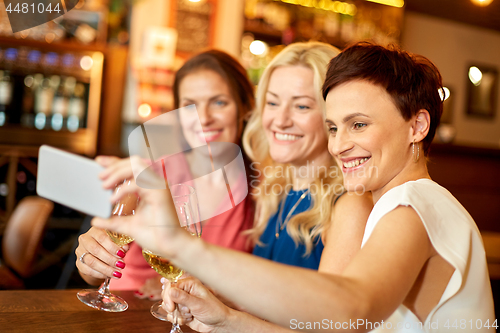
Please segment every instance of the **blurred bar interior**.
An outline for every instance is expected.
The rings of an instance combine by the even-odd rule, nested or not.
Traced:
[[[486,238],[493,278],[500,278],[500,269],[495,277],[495,251],[500,253],[500,242],[495,238],[500,229],[500,123],[498,71],[500,62],[500,0],[167,0],[80,0],[74,9],[55,20],[24,31],[12,33],[4,4],[0,1],[0,240],[9,230],[5,229],[22,199],[35,194],[37,154],[39,145],[47,144],[91,157],[101,154],[127,156],[127,135],[139,124],[173,108],[172,85],[175,72],[189,56],[207,48],[220,48],[241,59],[255,85],[269,61],[287,44],[298,41],[317,40],[327,42],[341,48],[354,41],[370,39],[382,44],[397,43],[407,50],[429,57],[441,71],[446,89],[443,116],[430,157],[429,166],[432,177],[452,192],[471,214]],[[67,267],[74,267],[72,247],[84,223],[81,214],[56,204],[40,235],[40,251],[34,259],[40,268],[22,275],[3,262],[2,269],[8,269],[27,288],[61,288],[75,286],[82,282]]]

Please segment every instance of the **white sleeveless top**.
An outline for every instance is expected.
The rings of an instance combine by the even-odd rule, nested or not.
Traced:
[[[496,325],[493,301],[484,248],[480,234],[475,223],[470,215],[456,199],[446,189],[429,179],[420,179],[406,183],[390,190],[381,197],[375,205],[368,219],[362,243],[362,247],[370,237],[379,220],[386,214],[399,206],[411,206],[420,217],[427,231],[430,240],[436,251],[455,268],[454,272],[440,300],[423,323],[408,309],[403,304],[381,325],[373,323],[374,332],[403,332],[408,333],[437,332],[495,332],[494,328],[488,328],[484,325]]]

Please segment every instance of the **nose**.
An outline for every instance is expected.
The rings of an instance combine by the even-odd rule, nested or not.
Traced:
[[[332,135],[329,136],[328,148],[331,155],[334,156],[339,156],[344,153],[352,149],[354,145],[350,138],[349,134],[345,131],[338,129],[337,133],[334,136]]]
[[[288,104],[287,103],[283,103],[277,110],[271,111],[273,112],[275,116],[273,120],[274,125],[275,125],[279,128],[283,129],[285,128],[292,127],[293,126],[293,122],[290,108]]]
[[[204,127],[210,124],[213,120],[212,116],[207,103],[200,103],[196,106],[201,125]]]

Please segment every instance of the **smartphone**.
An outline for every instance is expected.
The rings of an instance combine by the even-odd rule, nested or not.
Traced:
[[[112,205],[110,201],[113,192],[111,189],[107,190],[102,187],[102,182],[98,175],[104,168],[93,160],[88,158],[46,145],[42,145],[39,150],[37,180],[36,190],[38,195],[60,204],[89,215],[107,218],[111,216]]]

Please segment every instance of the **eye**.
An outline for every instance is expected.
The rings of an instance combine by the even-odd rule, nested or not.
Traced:
[[[267,101],[266,104],[267,106],[274,107],[278,105],[277,103],[271,101]]]
[[[331,126],[328,128],[328,132],[333,135],[335,135],[337,131],[337,127],[335,126]]]
[[[361,123],[357,122],[353,124],[353,128],[356,129],[360,129],[367,126],[367,124],[363,123]]]
[[[309,110],[310,108],[309,106],[305,105],[297,105],[296,107],[300,110]]]
[[[214,106],[215,105],[219,107],[222,107],[227,105],[228,103],[226,101],[222,100],[215,100],[214,102]]]
[[[195,101],[189,100],[185,99],[187,100],[181,100],[180,105],[180,107],[186,107],[191,105],[195,105],[196,107],[196,105]]]

